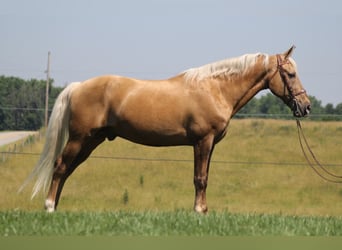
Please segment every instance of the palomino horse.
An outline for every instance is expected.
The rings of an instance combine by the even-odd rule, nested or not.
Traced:
[[[157,81],[138,80],[119,76],[102,76],[87,80],[81,83],[72,83],[63,90],[57,99],[50,118],[45,145],[40,160],[28,179],[37,178],[33,191],[32,198],[36,195],[39,190],[49,188],[45,205],[46,210],[52,213],[56,208],[65,182],[81,162],[86,160],[93,150],[106,139],[111,140],[118,136],[136,143],[152,146],[167,146],[188,145],[193,147],[194,153],[194,178],[195,194],[194,211],[202,213],[207,212],[206,192],[210,159],[215,145],[225,136],[230,119],[254,96],[261,90],[269,88],[275,95],[279,97],[292,109],[294,116],[301,117],[310,113],[310,101],[298,77],[294,60],[290,58],[294,47],[282,54],[275,55],[259,54],[249,54],[187,70],[170,79]]]

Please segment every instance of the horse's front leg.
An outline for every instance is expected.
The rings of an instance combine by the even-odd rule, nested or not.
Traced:
[[[206,199],[206,191],[208,179],[209,168],[211,156],[214,148],[214,140],[213,136],[208,136],[198,142],[194,146],[194,177],[195,195],[195,199],[194,210],[199,213],[206,213],[208,210]]]

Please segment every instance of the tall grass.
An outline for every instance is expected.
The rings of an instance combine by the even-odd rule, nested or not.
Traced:
[[[342,186],[325,182],[318,177],[307,167],[299,146],[296,131],[296,125],[294,121],[246,119],[247,120],[232,120],[226,138],[216,146],[211,165],[207,195],[209,211],[228,211],[234,213],[243,213],[301,215],[340,216],[342,212]],[[59,206],[59,211],[135,211],[160,211],[191,210],[194,196],[193,183],[192,147],[177,147],[155,148],[142,146],[118,139],[113,142],[104,142],[93,152],[93,156],[109,156],[131,158],[135,159],[90,158],[79,167],[68,180],[63,191]],[[42,210],[44,194],[30,201],[30,188],[17,195],[18,189],[39,158],[35,155],[17,155],[0,164],[1,187],[0,192],[0,210],[11,210],[38,211]],[[303,121],[303,127],[311,146],[322,163],[342,164],[341,148],[342,122],[319,122]],[[42,141],[26,148],[25,152],[41,153]],[[342,170],[340,166],[329,166],[332,171],[341,174]],[[152,159],[175,159],[175,161],[136,160],[137,158]]]

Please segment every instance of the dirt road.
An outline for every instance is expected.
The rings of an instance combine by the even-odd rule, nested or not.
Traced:
[[[30,135],[36,134],[38,132],[34,131],[10,131],[6,132],[0,132],[0,146],[1,146],[17,141],[22,139]]]

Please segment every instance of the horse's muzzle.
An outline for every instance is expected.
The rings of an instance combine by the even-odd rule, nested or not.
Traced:
[[[311,106],[309,102],[309,104],[301,104],[295,99],[294,99],[292,104],[292,108],[293,114],[295,117],[303,117],[308,116],[311,110]]]

